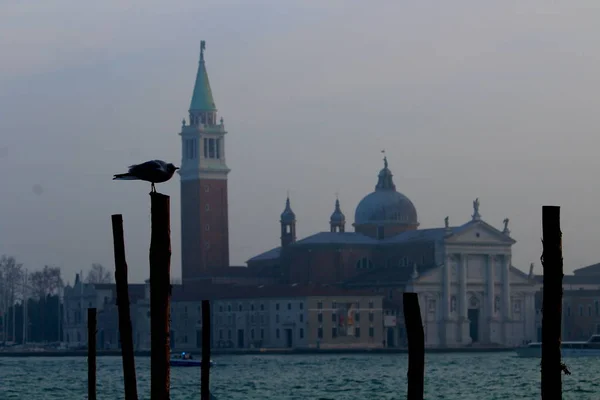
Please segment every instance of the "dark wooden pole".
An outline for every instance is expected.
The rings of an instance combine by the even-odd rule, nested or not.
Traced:
[[[424,332],[417,293],[403,293],[403,310],[408,342],[408,381],[407,400],[423,400],[424,392]]]
[[[96,308],[88,308],[87,313],[88,337],[88,400],[96,400],[96,333],[97,329],[96,312]]]
[[[562,289],[563,271],[562,240],[562,233],[560,227],[560,206],[543,206],[542,213],[543,249],[541,260],[543,268],[542,331],[542,349],[541,390],[543,399],[560,399],[562,395],[562,367],[560,346],[561,346]]]
[[[122,354],[122,359],[124,378],[125,400],[137,400],[137,383],[135,367],[133,339],[132,327],[130,315],[130,302],[128,288],[128,270],[126,261],[122,215],[116,214],[111,216],[112,222],[115,264],[115,275],[119,321],[119,326]]]
[[[201,400],[210,400],[210,394],[209,387],[211,347],[210,348],[211,336],[211,317],[210,302],[207,300],[202,300],[202,349],[201,372]]]
[[[170,354],[170,345],[169,341],[170,331],[170,264],[171,254],[170,231],[170,197],[159,193],[151,192],[151,234],[150,257],[150,301],[151,323],[151,400],[168,400],[170,392],[170,368],[169,364]]]

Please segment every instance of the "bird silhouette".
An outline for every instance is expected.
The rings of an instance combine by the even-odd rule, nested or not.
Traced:
[[[127,173],[117,174],[114,175],[113,180],[139,180],[146,181],[151,183],[151,191],[156,192],[155,183],[163,183],[171,179],[175,171],[179,168],[170,163],[167,163],[161,160],[152,160],[139,164],[131,165]]]

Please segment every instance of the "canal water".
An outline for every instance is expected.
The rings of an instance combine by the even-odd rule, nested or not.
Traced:
[[[218,400],[258,400],[313,399],[325,400],[406,399],[407,356],[403,354],[365,355],[303,355],[219,356],[212,359],[218,364],[211,369],[211,390]],[[470,399],[540,399],[540,359],[521,359],[510,353],[478,353],[474,354],[426,354],[425,399],[465,400]],[[56,400],[79,400],[87,397],[87,369],[85,357],[67,358],[0,358],[0,399]],[[600,400],[600,358],[575,358],[565,360],[573,375],[563,377],[564,399]],[[120,357],[100,357],[97,364],[98,399],[114,400],[123,398],[122,366]],[[200,368],[171,368],[171,400],[200,399]],[[149,399],[150,358],[137,358],[136,363],[140,399]]]

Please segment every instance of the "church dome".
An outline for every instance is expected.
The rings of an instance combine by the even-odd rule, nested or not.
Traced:
[[[410,200],[406,196],[401,193],[397,192],[392,178],[392,174],[388,167],[387,159],[384,157],[384,167],[380,172],[378,176],[378,182],[374,191],[363,198],[359,203],[355,212],[355,226],[368,224],[371,225],[403,225],[416,228],[418,224],[416,208]]]

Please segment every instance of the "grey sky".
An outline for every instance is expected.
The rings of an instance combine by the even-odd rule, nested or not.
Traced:
[[[0,6],[0,174],[2,186],[0,252],[15,256],[33,270],[47,264],[59,265],[72,283],[74,273],[97,262],[113,268],[110,214],[123,213],[131,281],[142,281],[148,274],[149,220],[149,185],[137,182],[112,182],[111,177],[132,163],[159,157],[180,164],[180,121],[187,113],[197,66],[200,39],[207,40],[207,65],[215,100],[228,130],[227,161],[232,170],[229,182],[231,260],[234,265],[279,244],[278,218],[289,188],[299,237],[327,228],[337,191],[349,224],[358,201],[373,189],[382,164],[380,150],[385,147],[397,188],[415,202],[422,228],[442,226],[446,214],[456,226],[470,219],[473,198],[480,197],[482,218],[498,228],[507,216],[515,240],[513,263],[525,271],[532,261],[540,274],[541,205],[561,205],[566,270],[600,261],[597,251],[600,191],[596,186],[600,160],[597,155],[600,114],[597,110],[600,62],[600,6],[595,1],[461,2],[403,2],[299,1],[273,2],[179,1],[106,1],[100,2],[54,1],[50,3],[5,1]],[[179,180],[158,187],[172,197],[173,275],[180,276]]]

